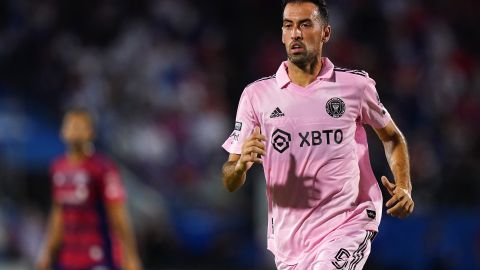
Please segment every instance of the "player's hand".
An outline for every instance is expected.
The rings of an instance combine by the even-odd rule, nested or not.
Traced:
[[[266,141],[266,136],[262,135],[258,126],[255,126],[254,130],[250,137],[245,141],[242,147],[242,152],[240,158],[237,162],[235,169],[236,172],[243,173],[250,169],[253,164],[257,163],[261,164],[262,162],[260,155],[265,155],[265,146],[264,141]]]
[[[37,261],[36,264],[35,269],[38,270],[50,270],[52,269],[51,264],[51,262],[48,256],[40,256]]]
[[[131,260],[127,260],[124,264],[124,269],[127,270],[141,270],[141,265],[138,259],[129,259]]]
[[[389,193],[392,197],[391,199],[386,202],[386,206],[388,209],[386,213],[394,217],[400,218],[402,219],[410,215],[413,211],[414,207],[414,203],[411,196],[411,192],[406,188],[401,187],[396,185],[388,180],[384,175],[381,178],[382,183],[386,188]]]

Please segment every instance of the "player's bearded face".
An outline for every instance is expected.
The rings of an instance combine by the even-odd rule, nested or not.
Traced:
[[[287,55],[289,60],[296,65],[301,67],[307,65],[311,63],[316,59],[319,54],[316,50],[310,48],[305,44],[300,41],[293,41],[287,48]],[[299,53],[297,48],[301,48]]]
[[[304,3],[294,3],[288,4],[285,8],[282,29],[282,42],[284,43],[289,61],[300,67],[303,67],[312,63],[318,59],[322,52],[323,43],[327,42],[329,35],[329,26],[326,26],[319,14],[317,7],[311,3],[306,2]]]

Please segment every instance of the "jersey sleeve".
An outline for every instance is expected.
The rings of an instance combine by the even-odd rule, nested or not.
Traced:
[[[251,134],[254,128],[258,123],[248,92],[246,88],[243,92],[241,97],[239,103],[237,111],[235,123],[233,131],[227,139],[222,146],[227,152],[235,154],[241,154],[241,149],[244,142]]]
[[[390,114],[381,102],[377,91],[375,87],[375,82],[372,78],[367,78],[367,82],[365,87],[363,93],[361,108],[361,119],[362,123],[367,124],[375,128],[382,128],[386,126],[390,122],[391,118]]]
[[[105,203],[114,203],[121,202],[125,201],[126,194],[118,168],[111,162],[107,162],[105,165],[104,171],[101,178],[101,194],[102,198]]]

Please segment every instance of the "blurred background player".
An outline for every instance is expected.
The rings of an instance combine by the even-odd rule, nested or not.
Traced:
[[[66,154],[60,157],[53,162],[51,169],[52,189],[53,201],[46,236],[37,265],[38,270],[56,269],[65,270],[85,270],[90,269],[107,270],[140,270],[140,263],[138,258],[134,236],[130,226],[125,203],[125,193],[118,170],[113,162],[107,158],[95,152],[92,141],[94,137],[94,127],[92,117],[86,110],[78,109],[72,109],[65,114],[61,131],[61,136],[67,147]]]

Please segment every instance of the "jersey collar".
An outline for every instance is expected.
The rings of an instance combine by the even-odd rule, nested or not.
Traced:
[[[276,73],[276,79],[278,86],[282,89],[286,87],[291,81],[288,75],[288,70],[287,61],[283,61],[285,62],[282,62],[279,68]],[[332,80],[333,78],[334,70],[334,66],[332,62],[327,58],[326,57],[322,57],[323,65],[321,70],[317,78],[317,80]]]

